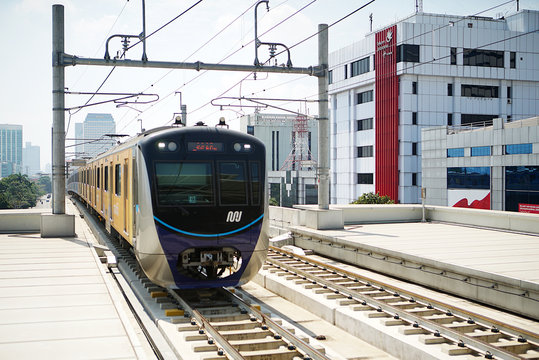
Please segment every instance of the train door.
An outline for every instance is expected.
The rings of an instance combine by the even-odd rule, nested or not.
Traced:
[[[129,195],[128,186],[128,158],[125,158],[124,160],[123,169],[122,183],[123,205],[123,210],[124,222],[123,220],[124,226],[123,224],[124,233],[128,234],[129,233],[128,228],[128,213],[129,209],[128,202]]]
[[[107,204],[108,202],[107,208],[107,212],[108,218],[107,222],[109,226],[109,228],[112,222],[112,205],[113,197],[112,195],[114,191],[113,182],[112,180],[113,176],[113,165],[111,162],[108,167],[108,175],[109,189],[107,199]]]
[[[104,168],[102,164],[100,166],[101,170],[100,171],[100,177],[99,182],[100,180],[100,186],[101,190],[99,194],[100,198],[100,210],[101,214],[104,214],[104,201],[103,197],[104,191],[105,190],[104,187],[103,181],[101,180],[104,176],[104,172],[103,174]]]

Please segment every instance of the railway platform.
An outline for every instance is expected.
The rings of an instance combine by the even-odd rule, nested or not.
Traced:
[[[149,350],[128,311],[121,295],[100,260],[94,248],[97,242],[72,203],[66,200],[66,213],[76,214],[76,236],[72,238],[41,238],[39,232],[0,233],[0,358],[5,359],[141,359],[148,358]],[[31,212],[48,210],[40,209]]]

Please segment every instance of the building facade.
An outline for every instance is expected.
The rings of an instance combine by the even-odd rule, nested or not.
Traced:
[[[459,126],[447,126],[431,128],[422,130],[422,163],[423,167],[422,182],[426,192],[425,204],[436,205],[539,213],[539,117],[511,122],[505,122],[500,118],[494,119],[493,125],[485,127]]]
[[[0,154],[1,172],[0,177],[5,177],[17,173],[22,173],[22,163],[23,159],[22,152],[22,126],[20,125],[0,124]]]
[[[76,148],[77,157],[93,157],[101,153],[106,151],[116,143],[115,137],[104,136],[108,134],[113,136],[116,132],[116,125],[111,114],[93,113],[89,113],[86,117],[82,125],[82,137],[80,137],[80,128],[75,125],[76,139],[77,137],[75,149]]]
[[[26,142],[23,151],[23,167],[22,173],[28,175],[29,177],[33,177],[37,174],[41,172],[40,163],[40,147],[31,144],[31,142]]]
[[[330,54],[329,62],[331,137],[331,203],[348,203],[367,192],[378,192],[402,203],[420,203],[421,190],[421,129],[433,126],[449,126],[476,123],[491,125],[494,118],[501,118],[507,122],[536,116],[539,112],[539,11],[522,10],[512,15],[499,19],[418,13],[378,31],[366,35],[365,39]]]
[[[318,190],[316,172],[316,163],[318,151],[318,128],[316,120],[310,117],[284,114],[267,114],[256,113],[240,117],[240,131],[253,135],[266,144],[266,159],[270,197],[276,200],[279,205],[289,207],[296,204],[316,204]]]

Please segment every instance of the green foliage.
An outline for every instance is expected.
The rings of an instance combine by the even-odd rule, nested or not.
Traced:
[[[274,206],[279,206],[279,202],[274,198],[272,196],[269,200],[269,205]]]
[[[36,184],[31,182],[26,175],[17,174],[13,174],[0,180],[0,208],[5,209],[23,209],[36,206],[37,199],[39,196],[39,189]]]
[[[351,204],[394,204],[394,201],[388,196],[387,195],[381,196],[377,193],[375,194],[371,192],[367,193],[365,193],[361,195],[358,199],[352,202]]]
[[[51,180],[49,176],[41,176],[38,180],[38,186],[40,190],[41,195],[42,195],[53,192],[52,191],[52,185]]]

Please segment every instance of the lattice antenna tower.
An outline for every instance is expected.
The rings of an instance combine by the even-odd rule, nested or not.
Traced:
[[[279,170],[307,170],[315,168],[317,163],[312,156],[308,144],[308,137],[309,133],[308,126],[308,117],[304,115],[299,115],[295,117],[292,133],[292,148],[290,153]]]

